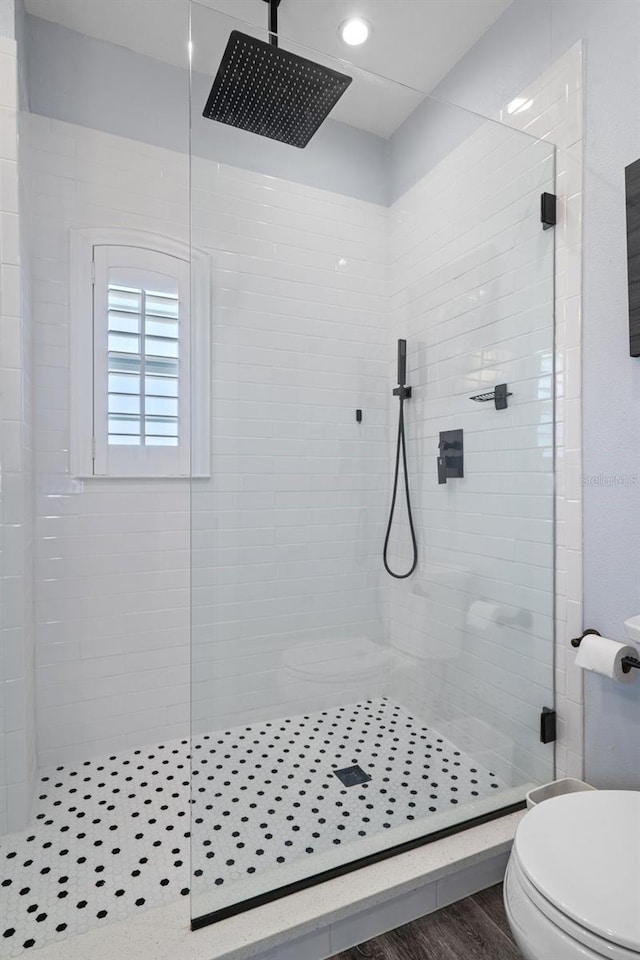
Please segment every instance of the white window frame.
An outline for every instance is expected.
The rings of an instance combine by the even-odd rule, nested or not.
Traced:
[[[70,366],[71,404],[70,465],[72,475],[79,478],[125,478],[210,477],[210,372],[211,260],[204,251],[192,250],[188,244],[151,233],[122,229],[103,228],[71,231],[70,270]],[[181,441],[177,447],[147,447],[108,445],[106,410],[106,315],[99,305],[106,302],[107,272],[99,269],[103,258],[101,248],[132,247],[133,267],[153,261],[153,254],[162,254],[179,261],[176,266],[186,280],[187,302],[180,305],[181,322],[188,325],[187,335],[181,346],[180,381]],[[98,344],[101,323],[105,324],[103,345]],[[184,396],[184,384],[190,392]],[[191,281],[189,285],[189,264],[191,268]]]

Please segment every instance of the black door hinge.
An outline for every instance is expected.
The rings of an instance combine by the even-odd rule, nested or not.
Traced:
[[[540,717],[540,741],[545,744],[556,741],[556,711],[547,707],[543,707]]]
[[[555,194],[545,192],[541,194],[541,220],[544,231],[555,226],[557,222],[557,199]]]

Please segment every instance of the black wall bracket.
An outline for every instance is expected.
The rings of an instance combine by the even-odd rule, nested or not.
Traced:
[[[557,225],[557,199],[555,194],[545,192],[541,194],[541,220],[544,231]]]
[[[545,744],[556,741],[557,736],[556,731],[556,711],[547,707],[543,707],[540,717],[540,741]]]
[[[412,388],[409,386],[399,385],[392,390],[392,395],[395,396],[400,397],[403,399],[408,399],[412,397]]]

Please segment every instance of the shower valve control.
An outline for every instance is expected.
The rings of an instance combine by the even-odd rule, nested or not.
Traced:
[[[438,484],[445,484],[449,478],[464,478],[464,461],[463,430],[451,430],[440,432],[439,437],[439,453],[437,461]]]

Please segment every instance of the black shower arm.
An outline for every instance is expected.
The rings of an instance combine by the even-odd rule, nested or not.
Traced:
[[[265,2],[269,3],[269,43],[274,46],[278,47],[278,7],[281,0],[265,0]]]

